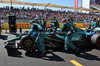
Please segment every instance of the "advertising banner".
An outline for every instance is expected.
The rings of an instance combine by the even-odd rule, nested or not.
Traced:
[[[78,0],[75,0],[75,7],[78,7]],[[78,10],[75,10],[75,12],[78,12]]]
[[[17,23],[17,28],[18,30],[21,26],[22,29],[30,29],[31,25],[28,23]],[[88,27],[86,26],[90,24],[87,23],[74,23],[74,26],[75,24],[77,28],[83,28]],[[5,29],[9,29],[9,27],[8,23],[4,23],[4,27]],[[59,23],[59,28],[61,28],[63,23]],[[47,24],[46,28],[47,27],[51,26],[49,25],[53,23],[47,23]]]
[[[20,27],[24,29],[29,29],[31,25],[28,23],[17,23],[17,29],[21,28]],[[8,23],[4,23],[4,28],[9,29],[9,27]]]

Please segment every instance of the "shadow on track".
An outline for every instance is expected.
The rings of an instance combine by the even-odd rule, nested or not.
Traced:
[[[19,51],[17,50],[19,49],[14,49],[8,48],[10,49],[6,49],[7,51],[8,56],[13,57],[23,58],[21,55],[23,54]]]
[[[0,35],[0,39],[5,40],[9,39],[8,38],[8,36],[6,35]]]
[[[88,52],[94,49],[95,49],[99,50],[100,50],[100,49],[99,49],[100,47],[98,49],[98,47],[94,46],[90,46],[92,47],[81,47],[79,51],[80,52],[75,53],[71,53],[74,54],[78,57],[83,58],[87,60],[95,60],[100,61],[100,58],[98,56],[94,55],[93,55],[89,53]]]
[[[44,60],[53,61],[65,62],[65,60],[59,56],[55,54],[51,51],[47,51],[46,53],[48,54],[44,57],[41,57],[39,53],[30,52],[26,52],[25,55],[29,57],[42,59]],[[47,56],[48,55],[50,56]]]

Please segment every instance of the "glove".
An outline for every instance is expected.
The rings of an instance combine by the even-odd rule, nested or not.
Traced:
[[[73,33],[70,31],[68,31],[67,34],[69,36]]]

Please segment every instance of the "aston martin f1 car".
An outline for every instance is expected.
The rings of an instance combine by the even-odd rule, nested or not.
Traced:
[[[79,34],[81,35],[76,34],[72,36],[74,37],[71,39],[72,43],[76,46],[84,46],[94,44],[98,46],[100,46],[100,28],[99,27],[95,27],[97,28],[94,28],[90,30],[86,29],[88,30],[83,30],[76,28],[77,32],[84,33],[84,35]],[[20,35],[20,34],[15,37],[16,38],[9,39],[6,43],[5,41],[4,45],[6,49],[13,48],[21,48],[26,51],[30,51],[34,50],[34,49],[37,45],[37,43],[35,41],[37,34],[37,33],[33,35],[29,36],[27,36],[27,30],[25,33]],[[44,33],[45,35],[44,39],[45,38],[44,44],[45,42],[45,46],[52,47],[64,47],[64,43],[65,39],[67,33],[61,32],[59,30],[55,32],[51,29],[49,29]],[[20,42],[19,43],[17,42],[19,39]]]

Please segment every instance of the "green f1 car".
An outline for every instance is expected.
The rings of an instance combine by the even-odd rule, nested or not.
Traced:
[[[100,28],[98,27],[96,28],[91,29],[93,30],[83,30],[76,28],[77,32],[74,34],[72,40],[71,38],[72,43],[76,46],[84,46],[94,44],[98,46],[100,46]],[[29,36],[27,36],[27,32],[27,31],[23,33],[25,34],[18,35],[14,38],[8,40],[8,41],[4,43],[4,45],[6,49],[13,48],[21,48],[26,51],[30,51],[35,50],[35,49],[37,45],[37,43],[35,41],[37,34],[38,33],[33,33],[33,35]],[[45,46],[52,47],[64,47],[64,43],[65,39],[67,33],[61,32],[59,30],[55,32],[54,33],[53,29],[46,29],[48,30],[44,33],[45,35],[45,41],[44,42]],[[19,44],[18,42],[17,44],[17,40],[20,40]],[[79,36],[77,33],[81,33],[80,34]],[[84,34],[81,35],[82,32]]]

